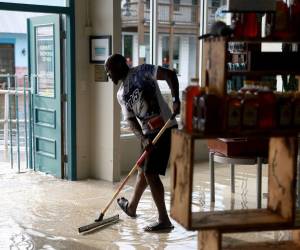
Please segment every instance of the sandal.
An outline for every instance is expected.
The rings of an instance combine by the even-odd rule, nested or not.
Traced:
[[[143,231],[150,232],[160,232],[164,231],[165,232],[169,232],[174,229],[174,226],[171,224],[166,224],[162,222],[156,222],[152,224],[151,224],[143,229],[145,230]]]
[[[128,206],[129,202],[126,198],[122,197],[120,198],[119,199],[118,197],[117,202],[119,206],[128,216],[132,218],[136,218],[136,214],[133,214],[133,215],[128,212]]]

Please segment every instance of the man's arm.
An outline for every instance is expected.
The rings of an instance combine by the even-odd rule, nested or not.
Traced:
[[[141,127],[136,118],[137,117],[130,117],[132,118],[128,118],[127,121],[130,128],[137,137],[139,139],[140,139],[144,147],[148,146],[151,142],[143,135]]]
[[[179,89],[179,84],[177,76],[175,71],[158,66],[157,73],[157,80],[165,80],[167,83],[171,91],[173,102],[173,112],[177,114],[181,113],[180,112],[180,108]]]
[[[132,117],[127,119],[128,124],[133,133],[140,139],[144,136],[143,135],[140,125],[135,117]]]

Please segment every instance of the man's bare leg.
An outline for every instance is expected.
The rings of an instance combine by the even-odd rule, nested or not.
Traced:
[[[130,202],[125,198],[121,197],[123,198],[118,199],[118,202],[123,211],[128,215],[132,217],[135,217],[136,215],[136,210],[141,197],[148,185],[145,178],[143,171],[139,169],[136,181],[134,190],[133,195],[131,198]]]
[[[164,195],[164,187],[158,174],[145,174],[146,179],[148,184],[149,184],[151,190],[152,196],[158,210],[159,218],[158,217],[158,222],[145,228],[146,231],[154,231],[162,229],[172,229],[173,227],[168,215],[165,204]]]

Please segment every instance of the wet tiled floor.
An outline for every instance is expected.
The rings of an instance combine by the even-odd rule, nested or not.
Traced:
[[[138,217],[134,219],[129,218],[120,211],[114,202],[106,217],[120,213],[121,220],[117,223],[90,233],[78,234],[78,227],[93,222],[98,216],[100,210],[109,200],[119,184],[93,180],[86,180],[73,182],[62,180],[46,175],[29,171],[20,174],[1,169],[0,176],[0,249],[118,249],[197,249],[197,232],[187,231],[172,219],[176,229],[169,233],[146,233],[142,230],[146,225],[156,220],[157,216],[155,207],[149,189],[145,191],[138,208]],[[225,165],[216,165],[216,204],[210,204],[209,180],[208,163],[198,163],[195,168],[193,192],[193,211],[201,211],[256,208],[256,166],[236,166],[236,192],[233,196],[230,191],[230,169]],[[224,236],[224,243],[249,241],[276,240],[287,237],[286,233],[276,232],[267,233],[233,234]],[[166,194],[166,202],[168,210],[170,202],[169,173],[163,178]],[[122,192],[122,196],[130,197],[133,189],[134,177]],[[263,171],[263,192],[266,193],[266,173],[266,165]],[[263,208],[267,201],[263,198]]]

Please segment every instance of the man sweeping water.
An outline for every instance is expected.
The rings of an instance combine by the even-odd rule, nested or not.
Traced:
[[[172,113],[166,102],[163,98],[158,85],[157,80],[165,80],[171,91],[173,103],[173,114],[179,114],[180,110],[179,85],[177,76],[174,71],[158,66],[147,64],[140,65],[136,67],[129,68],[126,62],[126,58],[119,54],[114,54],[107,59],[105,63],[105,68],[108,75],[112,80],[115,85],[120,84],[117,96],[124,117],[127,121],[131,129],[137,137],[141,140],[142,150],[147,150],[151,151],[148,157],[139,169],[133,194],[130,200],[123,197],[118,199],[117,202],[121,209],[129,216],[133,218],[136,217],[136,212],[141,196],[149,184],[153,199],[158,211],[158,221],[144,228],[145,231],[154,232],[164,230],[171,230],[174,228],[167,213],[164,197],[164,187],[159,175],[165,175],[170,153],[171,135],[171,129],[177,127],[176,119],[172,120],[168,128],[153,147],[151,143],[159,131],[170,117]]]

